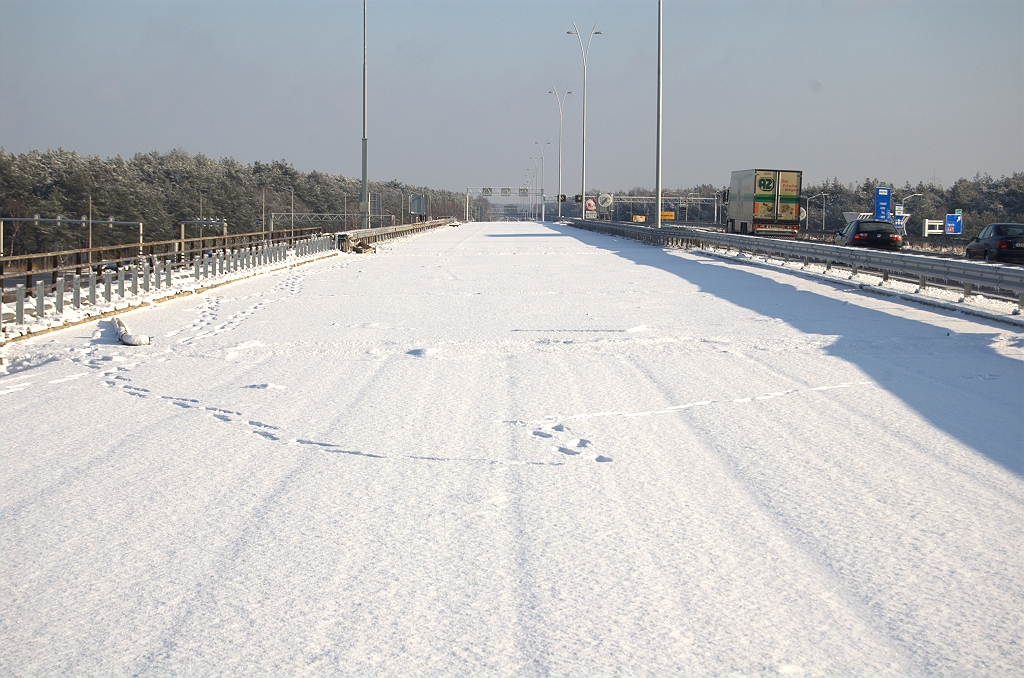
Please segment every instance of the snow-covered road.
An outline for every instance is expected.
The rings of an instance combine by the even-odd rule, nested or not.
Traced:
[[[1024,334],[1008,326],[862,293],[795,274],[662,249],[551,224],[492,223],[446,228],[384,247],[377,255],[344,255],[124,315],[133,331],[154,336],[153,346],[122,347],[107,319],[10,345],[11,373],[0,380],[0,675],[330,674],[361,675],[1024,675]]]

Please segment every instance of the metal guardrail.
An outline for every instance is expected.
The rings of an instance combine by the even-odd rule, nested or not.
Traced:
[[[336,249],[336,240],[328,236],[315,236],[293,242],[290,249],[287,242],[272,243],[265,241],[251,245],[203,252],[192,260],[191,265],[179,266],[169,260],[146,258],[129,266],[96,270],[88,267],[86,276],[76,274],[68,278],[62,273],[52,287],[39,279],[33,289],[20,284],[10,291],[12,299],[0,308],[0,346],[7,341],[103,316],[150,301],[172,297],[184,292],[196,292],[257,272],[316,259]]]
[[[313,227],[198,237],[160,241],[111,245],[43,253],[0,257],[0,283],[23,277],[26,287],[33,287],[38,279],[43,278],[50,289],[62,274],[85,274],[90,270],[147,260],[186,265],[194,259],[212,252],[225,252],[242,248],[286,243],[291,245],[300,240],[322,233],[322,227]]]
[[[396,226],[354,230],[336,233],[339,249],[345,252],[350,252],[357,243],[371,244],[406,235],[422,232],[454,223],[454,219],[446,217],[423,222]]]
[[[748,252],[782,256],[785,260],[800,259],[807,263],[841,264],[850,267],[855,275],[859,268],[883,273],[883,279],[893,276],[917,280],[922,288],[930,281],[947,285],[963,286],[966,294],[971,294],[972,288],[985,288],[998,291],[1016,293],[1019,305],[1024,306],[1024,268],[980,263],[921,255],[854,248],[804,241],[794,241],[700,230],[691,228],[666,228],[658,229],[614,222],[587,221],[575,219],[569,222],[580,229],[620,236],[659,246],[692,247],[713,244]]]

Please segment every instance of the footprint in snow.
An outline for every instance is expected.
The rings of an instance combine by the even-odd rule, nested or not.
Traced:
[[[433,348],[421,348],[408,351],[407,354],[416,357],[424,357],[433,355],[437,353],[439,349]]]
[[[245,386],[242,388],[251,389],[257,389],[261,390],[268,389],[285,389],[285,386],[277,385],[270,383],[264,383],[260,384],[254,384]]]

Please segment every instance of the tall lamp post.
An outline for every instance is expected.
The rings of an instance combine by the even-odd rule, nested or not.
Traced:
[[[809,204],[811,200],[812,200],[818,197],[822,197],[822,231],[824,234],[825,228],[825,203],[828,196],[826,193],[820,193],[807,199]]]
[[[560,220],[561,216],[562,174],[562,133],[563,107],[564,101],[566,96],[573,93],[570,91],[565,91],[561,97],[558,96],[557,88],[553,87],[552,91],[548,92],[555,95],[558,103],[559,117],[558,165],[558,204],[557,213]]]
[[[906,204],[908,200],[914,197],[924,196],[922,193],[913,193],[913,194],[903,197],[900,204],[903,209],[903,214],[906,214],[905,209]],[[906,229],[907,223],[905,220],[903,227],[903,232],[906,236]]]
[[[545,199],[544,201],[545,187],[544,160],[544,145],[550,145],[550,142],[541,143],[539,140],[534,143],[540,147],[540,217],[542,222],[545,221]]]
[[[368,184],[367,161],[368,150],[367,127],[367,55],[366,32],[366,0],[364,0],[363,25],[363,108],[362,143],[362,175],[360,199],[360,210],[363,214],[363,229],[369,228],[370,210],[368,195]]]
[[[657,79],[657,139],[656,162],[656,228],[662,228],[662,126],[663,76],[662,7],[663,1],[659,0],[658,5],[658,56]]]
[[[583,217],[585,218],[586,208],[586,123],[587,101],[587,60],[592,39],[594,35],[600,35],[603,33],[596,30],[596,22],[593,27],[585,47],[584,47],[581,36],[574,21],[573,24],[574,30],[566,33],[578,37],[579,42],[583,59],[583,119],[582,142],[582,167],[581,188]]]

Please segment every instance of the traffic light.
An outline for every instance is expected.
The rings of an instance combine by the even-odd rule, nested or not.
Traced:
[[[568,197],[564,194],[560,194],[558,197],[559,202],[566,202],[567,198]]]
[[[575,202],[578,203],[582,203],[583,201],[583,197],[581,194],[577,194],[576,196],[575,194]]]

